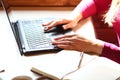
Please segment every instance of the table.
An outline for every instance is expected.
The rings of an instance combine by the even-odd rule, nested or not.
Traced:
[[[67,56],[71,61],[71,57],[74,58],[73,55],[73,53],[77,54],[75,55],[79,60],[79,54],[80,52],[73,51],[69,51],[63,50],[57,53],[46,54],[42,54],[31,56],[21,56],[18,49],[16,42],[9,24],[6,20],[5,14],[1,11],[0,12],[0,17],[1,15],[0,22],[0,37],[1,35],[0,42],[0,69],[5,69],[5,72],[1,73],[0,74],[0,78],[4,79],[5,80],[11,80],[13,77],[21,75],[25,75],[30,76],[35,80],[40,75],[35,74],[30,71],[31,67],[35,66],[36,65],[45,64],[50,62],[47,61],[52,60],[53,56],[56,57],[54,56],[58,54],[62,55],[63,59],[61,60],[67,60],[63,57]],[[89,80],[88,78],[90,78],[90,80],[112,80],[116,79],[119,75],[120,76],[120,65],[108,59],[104,58],[99,58],[98,56],[94,56],[86,55],[90,58],[88,59],[94,59],[94,61],[90,63],[89,67],[85,69],[83,67],[81,72],[80,73],[82,76],[79,77],[83,80]],[[73,9],[74,8],[66,8],[66,7],[62,9],[58,7],[59,8],[51,8],[42,7],[38,8],[13,8],[11,12],[11,17],[9,18],[13,21],[15,21],[19,19],[24,19],[22,18],[28,19],[44,17],[54,17],[59,16],[63,17],[69,14]],[[84,36],[86,36],[90,38],[95,38],[95,35],[93,26],[91,20],[91,18],[88,18],[84,20],[80,22],[81,23],[72,30],[75,31],[75,32]],[[98,61],[101,64],[96,67],[95,67],[95,72],[91,71],[92,70],[94,70],[93,66],[97,64],[99,64]],[[106,71],[105,72],[104,76],[103,75],[102,70]],[[77,65],[71,64],[71,62],[70,61],[70,65],[72,65],[76,66]],[[113,67],[114,66],[112,65],[116,65],[116,68]],[[72,54],[70,55],[66,54],[68,53]],[[101,78],[100,74],[101,75],[103,76],[102,78]],[[80,27],[80,26],[84,26],[85,27]],[[109,68],[108,66],[112,66]],[[46,66],[46,67],[50,68],[47,66]],[[105,66],[105,68],[102,67]],[[112,68],[114,69],[112,70],[111,70]],[[85,72],[89,71],[88,72],[88,73]],[[87,77],[84,76],[86,75]],[[94,76],[96,77],[91,77]],[[112,73],[113,71],[113,75]],[[77,75],[76,77],[78,77]],[[107,65],[106,64],[107,62]],[[90,69],[89,68],[90,66]],[[98,74],[95,74],[96,73]]]

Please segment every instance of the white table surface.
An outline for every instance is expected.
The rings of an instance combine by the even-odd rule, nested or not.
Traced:
[[[13,77],[21,75],[27,75],[32,77],[33,79],[33,80],[40,76],[35,74],[30,71],[31,67],[35,66],[36,65],[44,64],[43,66],[47,68],[49,68],[49,66],[45,64],[50,62],[48,61],[52,58],[54,56],[55,59],[55,56],[54,55],[61,54],[60,58],[62,58],[66,60],[65,55],[71,60],[70,57],[74,58],[73,55],[74,52],[77,55],[75,56],[79,56],[79,52],[73,51],[68,51],[64,50],[58,53],[54,54],[45,54],[33,56],[21,56],[18,49],[16,42],[11,29],[8,22],[7,23],[6,18],[4,14],[0,11],[0,37],[1,35],[0,42],[0,69],[5,69],[5,72],[1,73],[0,74],[0,78],[2,78],[4,80],[11,80]],[[86,55],[89,56],[89,59],[95,58],[95,60],[90,63],[89,64],[88,66],[86,65],[81,68],[81,71],[78,71],[81,76],[79,76],[80,79],[83,80],[115,80],[119,75],[120,77],[120,65],[110,60],[105,58],[101,58],[94,56]],[[60,16],[63,17],[67,15],[72,11],[71,9],[67,10],[66,9],[56,10],[51,9],[43,10],[45,9],[39,10],[35,9],[37,10],[12,10],[11,15],[11,20],[14,21],[20,19],[29,19],[43,17],[47,17],[51,16],[56,17]],[[93,38],[95,38],[94,32],[90,18],[89,18],[85,20],[78,26],[84,26],[86,27],[82,28],[76,30],[75,28],[76,33]],[[75,77],[79,77],[76,75],[72,78],[76,80]],[[70,55],[66,54],[68,53],[72,54]],[[87,28],[91,26],[91,28]],[[60,60],[62,59],[57,59]],[[85,61],[87,61],[86,59]],[[74,66],[76,66],[75,64]],[[52,68],[52,65],[51,66]],[[114,65],[116,66],[113,66]]]

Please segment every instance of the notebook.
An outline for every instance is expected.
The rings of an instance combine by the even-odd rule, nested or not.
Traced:
[[[2,4],[2,5],[4,8],[6,12],[7,17],[12,29],[18,45],[20,53],[23,54],[39,52],[50,51],[56,51],[63,50],[53,45],[51,44],[53,43],[51,43],[54,38],[60,36],[61,36],[67,33],[70,33],[71,32],[70,28],[69,30],[63,30],[63,28],[61,26],[63,25],[60,25],[51,29],[50,30],[46,32],[44,31],[44,27],[41,25],[45,22],[48,22],[54,19],[57,19],[53,17],[42,18],[38,19],[24,20],[26,19],[22,20],[18,20],[15,22],[11,22],[9,16],[8,12],[7,11],[5,3],[4,5],[4,0],[1,0]]]
[[[69,50],[63,50],[57,53],[58,54],[53,54],[45,55],[41,57],[36,57],[36,60],[32,61],[35,63],[33,65],[32,63],[31,71],[40,75],[41,76],[48,78],[50,79],[43,79],[46,80],[116,80],[120,75],[120,65],[117,63],[116,63],[113,61],[106,58],[93,55],[84,54],[84,55],[83,59],[81,55],[81,52]],[[80,68],[78,68],[79,64],[79,63],[81,63]],[[37,62],[39,59],[39,65]],[[82,58],[82,63],[81,61]]]

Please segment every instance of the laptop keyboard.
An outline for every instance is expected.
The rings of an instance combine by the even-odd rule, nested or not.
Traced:
[[[51,42],[52,41],[49,36],[45,34],[44,29],[44,27],[40,24],[44,22],[40,20],[30,20],[28,21],[21,21],[22,23],[25,34],[28,44],[29,48],[32,49],[47,49],[55,47],[51,44]]]

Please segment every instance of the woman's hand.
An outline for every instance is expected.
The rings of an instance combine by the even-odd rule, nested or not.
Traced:
[[[72,28],[76,26],[78,22],[74,20],[70,19],[56,19],[58,20],[54,20],[49,22],[45,24],[42,25],[45,26],[45,31],[49,30],[50,29],[59,25],[64,25],[62,26],[64,30],[69,29],[67,28]]]
[[[95,43],[94,41],[81,36],[79,36],[75,34],[71,35],[65,35],[54,39],[56,40],[53,41],[53,45],[55,45],[60,48],[68,50],[74,50],[86,52],[92,53],[90,52],[100,54],[102,50],[103,46],[103,44],[97,44],[97,40]]]
[[[77,24],[82,18],[82,13],[81,13],[77,11],[73,11],[70,15],[64,18],[60,18],[56,20],[51,21],[45,24],[42,25],[45,26],[45,31],[46,31],[54,27],[61,25],[64,25],[62,26],[64,30],[68,29],[69,28],[74,28]]]

